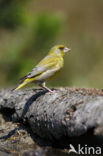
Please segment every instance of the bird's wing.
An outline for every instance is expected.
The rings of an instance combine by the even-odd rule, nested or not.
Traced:
[[[36,67],[32,69],[32,71],[28,73],[25,77],[21,78],[21,80],[25,80],[27,78],[32,78],[38,76],[49,69],[49,70],[56,67],[57,63],[58,64],[59,59],[60,58],[51,56],[47,56],[36,66],[34,66]]]

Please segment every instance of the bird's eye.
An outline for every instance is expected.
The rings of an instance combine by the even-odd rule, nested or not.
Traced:
[[[62,50],[65,48],[63,47],[58,48],[61,50]]]

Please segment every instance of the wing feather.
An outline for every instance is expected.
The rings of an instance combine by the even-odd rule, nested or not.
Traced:
[[[48,56],[50,55],[47,56],[41,61],[40,62],[36,67],[35,65],[35,69],[34,67],[31,72],[30,72],[25,76],[21,79],[22,81],[26,79],[27,78],[32,78],[37,76],[41,74],[49,69],[49,70],[56,67],[57,63],[58,65],[59,58],[58,57]]]

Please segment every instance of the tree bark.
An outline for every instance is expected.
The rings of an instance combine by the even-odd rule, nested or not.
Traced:
[[[81,88],[83,89],[67,88],[58,88],[60,89],[55,89],[55,93],[48,93],[48,92],[37,89],[12,91],[7,89],[2,89],[0,92],[0,112],[10,117],[11,116],[12,121],[16,121],[21,122],[30,127],[34,135],[38,137],[39,143],[41,143],[40,139],[43,140],[43,145],[45,141],[46,142],[49,142],[52,146],[59,147],[67,147],[70,143],[76,145],[80,143],[81,144],[87,144],[96,146],[99,145],[103,146],[103,92],[102,90],[94,89],[87,89]]]

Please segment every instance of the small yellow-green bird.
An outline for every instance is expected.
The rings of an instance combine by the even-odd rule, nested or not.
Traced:
[[[31,72],[30,72],[25,76],[23,78],[22,77],[20,82],[19,85],[13,90],[17,90],[29,83],[33,82],[37,84],[43,88],[44,89],[48,90],[49,92],[53,92],[52,90],[47,87],[46,88],[45,82],[53,77],[61,70],[64,65],[64,61],[63,57],[66,52],[70,51],[71,50],[63,45],[57,45],[53,47],[45,58],[38,63],[40,64],[38,64],[33,68]]]

